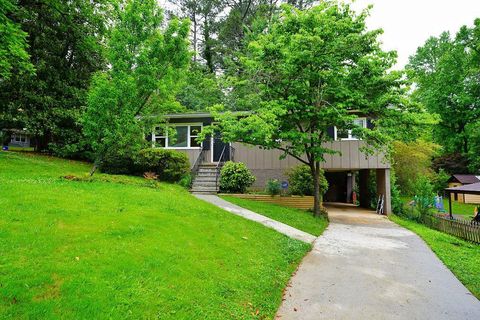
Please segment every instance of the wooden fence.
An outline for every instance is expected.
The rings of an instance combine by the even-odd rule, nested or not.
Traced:
[[[452,220],[447,218],[436,216],[426,215],[420,219],[422,223],[429,227],[469,241],[480,244],[480,224],[476,223],[472,223],[466,220]]]
[[[314,204],[314,196],[275,196],[256,194],[228,194],[228,195],[244,199],[253,200],[263,202],[271,203],[294,208],[306,210],[312,209]]]

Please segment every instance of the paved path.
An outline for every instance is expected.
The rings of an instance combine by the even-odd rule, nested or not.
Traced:
[[[262,224],[277,231],[290,237],[296,239],[309,243],[313,243],[317,237],[287,225],[251,211],[238,206],[226,201],[215,195],[199,194],[193,194],[198,198],[213,204],[227,211],[245,218]]]
[[[409,319],[433,319],[437,320],[446,319],[480,319],[480,303],[454,276],[441,262],[420,238],[413,233],[396,225],[384,217],[355,207],[335,206],[328,209],[331,223],[323,235],[315,241],[314,248],[304,259],[285,294],[285,299],[277,314],[277,319]]]

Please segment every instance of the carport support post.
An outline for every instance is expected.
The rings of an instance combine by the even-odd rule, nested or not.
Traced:
[[[384,197],[384,214],[388,215],[392,213],[391,208],[391,198],[390,175],[390,169],[377,169],[376,172],[377,195],[378,196],[383,195]]]

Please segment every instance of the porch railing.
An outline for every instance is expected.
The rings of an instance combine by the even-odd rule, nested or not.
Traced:
[[[202,145],[199,153],[192,167],[191,171],[192,181],[198,173],[199,168],[201,164],[205,161],[205,155],[206,153]]]
[[[219,185],[220,172],[222,167],[226,161],[234,161],[235,148],[230,145],[225,145],[222,151],[217,164],[215,172],[216,172],[215,185],[217,190],[219,189]],[[228,150],[228,153],[226,153],[226,150]]]

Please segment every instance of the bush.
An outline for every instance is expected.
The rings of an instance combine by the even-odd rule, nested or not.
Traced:
[[[287,173],[289,184],[289,189],[291,194],[298,195],[308,195],[312,196],[314,193],[314,180],[310,168],[306,165],[300,165],[293,168],[289,171]],[[328,189],[328,183],[324,175],[324,171],[321,169],[319,182],[320,190],[320,194],[323,195]]]
[[[178,183],[181,186],[187,189],[190,189],[192,185],[193,179],[191,174],[188,174],[183,177],[182,177]]]
[[[434,194],[432,185],[427,177],[419,177],[416,181],[414,186],[415,196],[414,198],[415,202],[415,206],[421,217],[429,213],[434,204]]]
[[[234,193],[244,193],[248,187],[254,183],[256,179],[244,163],[239,162],[235,162],[227,161],[221,170],[220,181],[220,188],[223,192]]]
[[[133,160],[134,156],[132,153],[126,151],[121,148],[111,148],[104,156],[99,166],[100,170],[104,173],[113,174],[136,174],[136,168]]]
[[[266,188],[267,189],[265,189],[268,194],[272,196],[277,195],[279,195],[281,192],[281,186],[280,182],[276,179],[270,179],[267,181]]]
[[[136,173],[153,172],[158,175],[160,181],[177,182],[188,174],[190,170],[190,165],[188,156],[184,153],[173,150],[148,148],[149,149],[141,149],[134,161]]]

